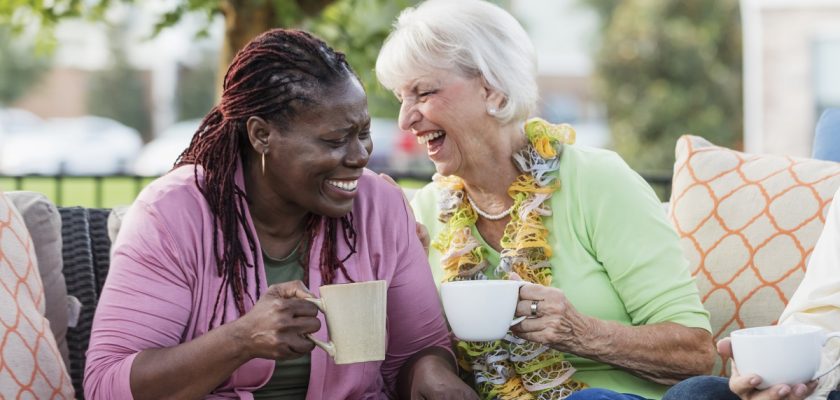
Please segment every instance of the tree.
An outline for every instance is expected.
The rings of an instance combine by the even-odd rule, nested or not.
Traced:
[[[313,31],[339,50],[346,52],[350,62],[360,75],[370,95],[371,114],[394,117],[397,107],[392,95],[384,93],[376,82],[373,70],[376,55],[390,28],[390,24],[401,9],[418,0],[178,0],[170,11],[163,14],[155,27],[155,34],[178,23],[187,13],[204,13],[207,17],[207,25],[198,35],[205,35],[213,16],[221,14],[225,21],[225,32],[216,77],[216,87],[221,87],[221,79],[235,53],[258,34],[275,27],[303,27]],[[6,0],[0,3],[0,24],[8,25],[18,32],[33,26],[41,27],[38,32],[42,48],[49,48],[55,44],[52,32],[56,24],[63,19],[80,17],[95,21],[102,20],[107,10],[115,3],[133,3],[135,0],[55,0],[46,6],[41,2],[31,2],[27,0]]]
[[[296,26],[306,17],[316,15],[336,0],[179,0],[173,9],[163,14],[155,27],[155,34],[166,28],[177,24],[187,12],[206,13],[208,26],[214,15],[220,14],[225,17],[225,32],[220,61],[221,71],[224,71],[236,52],[258,34],[277,26]],[[41,48],[52,48],[55,44],[53,33],[56,24],[62,20],[70,18],[84,18],[94,21],[102,20],[107,10],[116,2],[132,4],[135,0],[56,0],[47,4],[41,1],[17,0],[6,0],[0,3],[0,24],[10,26],[14,32],[20,32],[33,25],[40,27],[38,35]]]
[[[306,23],[304,27],[321,37],[332,46],[346,53],[348,61],[359,75],[367,90],[371,115],[381,117],[395,118],[399,111],[399,105],[392,93],[384,90],[375,77],[375,60],[396,16],[406,7],[416,4],[418,0],[339,0],[325,9],[321,16]]]
[[[743,127],[741,31],[738,0],[695,0],[673,1],[629,0],[621,2],[598,0],[582,0],[600,13],[602,21],[602,44],[595,58],[598,96],[605,102],[614,146],[633,168],[645,171],[670,169],[674,161],[674,147],[677,137],[686,133],[701,135],[718,144],[730,147],[739,147]]]

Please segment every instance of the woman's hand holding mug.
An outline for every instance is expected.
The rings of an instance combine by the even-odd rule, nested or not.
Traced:
[[[316,345],[304,335],[319,331],[321,324],[317,317],[318,307],[305,299],[313,297],[301,281],[291,281],[270,286],[251,310],[233,323],[237,326],[233,331],[235,342],[244,345],[244,352],[249,358],[259,358],[279,360],[285,360],[298,358],[311,352]]]
[[[763,353],[768,356],[779,355],[781,351],[786,351],[783,344],[772,345],[774,352],[764,349],[757,352],[751,350],[748,346],[755,346],[754,339],[743,333],[752,334],[762,334],[761,329],[788,329],[780,327],[763,327],[741,332],[735,331],[733,335],[738,336],[739,348],[735,353],[737,357],[731,363],[731,377],[729,381],[730,390],[742,399],[749,400],[802,400],[811,395],[817,386],[819,377],[831,369],[814,373],[819,365],[819,356],[813,357],[812,366],[813,371],[804,371],[810,381],[794,383],[767,382],[757,373],[751,372],[741,375],[735,361],[739,359],[752,369],[756,362],[763,364],[772,369],[777,369],[785,374],[794,373],[799,367],[792,365],[798,362],[792,359],[787,362],[776,363],[765,360],[755,360],[756,354]],[[718,342],[717,347],[719,353],[726,358],[733,358],[733,346],[731,338],[726,338]],[[758,340],[767,339],[778,341],[784,338],[772,338],[773,332],[766,332],[771,335],[759,335]],[[767,370],[768,376],[777,374],[771,370]],[[781,378],[774,377],[770,379],[776,380]],[[819,351],[817,347],[811,351]],[[823,343],[819,343],[820,349]]]

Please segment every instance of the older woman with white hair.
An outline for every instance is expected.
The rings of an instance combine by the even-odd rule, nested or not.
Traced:
[[[437,172],[432,183],[418,191],[411,202],[417,219],[428,227],[433,241],[429,256],[436,281],[484,279],[522,279],[537,284],[522,286],[516,314],[530,317],[514,327],[505,339],[494,342],[457,342],[462,364],[469,373],[476,389],[484,398],[589,399],[659,399],[671,383],[711,370],[714,354],[709,321],[675,235],[652,189],[613,152],[573,145],[574,131],[569,125],[554,125],[533,117],[538,103],[534,47],[520,24],[503,9],[481,0],[431,0],[401,13],[377,60],[376,73],[381,83],[393,91],[401,103],[399,126],[425,145]]]

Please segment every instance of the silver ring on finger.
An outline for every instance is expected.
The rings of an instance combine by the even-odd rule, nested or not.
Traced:
[[[538,308],[538,300],[533,300],[530,306],[530,315],[531,317],[535,317],[537,316]]]

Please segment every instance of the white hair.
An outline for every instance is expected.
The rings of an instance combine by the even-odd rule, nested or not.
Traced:
[[[523,28],[513,16],[498,6],[481,0],[429,0],[414,8],[408,8],[402,12],[394,24],[394,29],[387,38],[379,54],[375,67],[377,76],[382,85],[391,90],[403,85],[418,73],[438,69],[448,69],[467,77],[481,77],[493,88],[504,94],[506,100],[495,115],[502,123],[525,120],[535,112],[539,95],[536,80],[536,56],[532,42]]]

